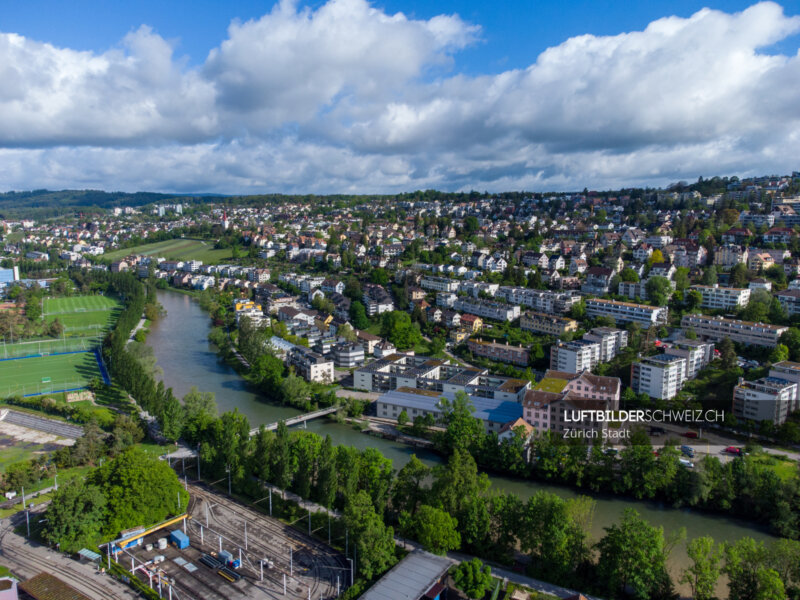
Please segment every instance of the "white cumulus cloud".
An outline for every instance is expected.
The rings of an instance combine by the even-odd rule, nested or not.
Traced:
[[[480,27],[449,14],[425,20],[387,13],[364,0],[330,0],[315,10],[284,0],[259,19],[231,24],[226,37],[197,68],[175,58],[171,44],[145,26],[131,32],[118,46],[101,53],[81,52],[25,38],[21,32],[0,34],[0,188],[79,187],[137,190],[244,192],[382,192],[434,187],[442,189],[566,189],[657,184],[704,175],[785,172],[799,167],[800,146],[800,54],[775,54],[770,46],[800,32],[800,17],[786,15],[778,4],[764,1],[736,14],[704,9],[687,18],[666,16],[637,31],[611,36],[579,35],[544,51],[526,68],[472,77],[458,73],[458,52],[480,39]]]

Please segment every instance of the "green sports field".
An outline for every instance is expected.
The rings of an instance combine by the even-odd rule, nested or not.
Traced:
[[[102,378],[95,354],[91,352],[80,352],[71,354],[65,354],[0,361],[0,397],[7,397],[15,395],[42,394],[60,390],[84,387],[94,377]]]
[[[133,254],[147,256],[162,257],[169,260],[199,260],[206,264],[214,264],[231,260],[232,252],[230,248],[222,249],[214,249],[214,240],[202,240],[186,238],[179,238],[117,250],[105,254],[104,257],[111,260],[117,260]]]
[[[69,335],[100,335],[111,327],[122,309],[121,305],[116,299],[100,295],[45,298],[43,304],[44,319],[49,323],[57,319],[65,328],[65,332]]]
[[[87,296],[80,296],[49,298],[44,298],[44,314],[48,315],[53,314],[57,314],[81,312],[104,311],[112,310],[118,307],[119,303],[115,299],[101,295],[89,295]]]

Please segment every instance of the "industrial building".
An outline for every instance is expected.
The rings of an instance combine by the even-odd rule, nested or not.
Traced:
[[[447,590],[445,583],[448,569],[453,565],[453,561],[445,556],[439,556],[420,550],[415,550],[398,563],[361,596],[361,600],[447,600]]]
[[[402,387],[395,390],[384,393],[376,400],[377,416],[396,420],[404,410],[411,422],[417,417],[429,414],[433,415],[437,422],[441,422],[443,412],[442,407],[442,399],[449,401],[454,400],[455,394],[437,392],[406,387]],[[500,431],[505,424],[521,418],[523,414],[522,405],[516,401],[470,396],[470,401],[474,408],[473,416],[482,421],[487,433]]]

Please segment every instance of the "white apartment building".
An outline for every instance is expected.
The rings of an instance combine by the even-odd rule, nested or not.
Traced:
[[[733,412],[737,419],[745,419],[755,421],[771,421],[777,426],[785,422],[787,416],[797,394],[798,384],[781,378],[766,377],[755,381],[746,381],[740,377],[739,384],[734,388],[733,401]]]
[[[672,342],[665,349],[665,354],[682,357],[686,360],[685,379],[688,380],[695,378],[699,372],[709,364],[713,358],[714,352],[714,344],[710,342],[704,342],[700,340],[684,339],[680,339]]]
[[[682,318],[681,325],[684,330],[691,329],[701,338],[719,341],[727,337],[734,341],[749,345],[772,347],[776,346],[781,335],[788,330],[788,326],[784,326],[744,321],[694,314],[687,314]]]
[[[751,292],[750,288],[731,288],[721,287],[716,284],[712,286],[700,285],[693,285],[690,289],[700,292],[703,298],[701,306],[706,309],[719,310],[735,310],[741,307],[746,307],[749,301]]]
[[[788,289],[777,293],[775,296],[779,301],[782,307],[790,317],[799,314],[800,314],[800,290],[796,289]]]
[[[631,388],[637,393],[645,393],[654,398],[667,400],[673,398],[681,388],[685,381],[686,359],[682,357],[668,354],[663,354],[645,358],[639,362],[631,363]]]
[[[323,356],[303,346],[294,346],[287,354],[287,360],[289,364],[295,367],[296,371],[308,381],[312,381],[326,383],[330,383],[334,381],[334,363]]]
[[[516,304],[530,308],[538,312],[554,314],[562,314],[568,312],[572,306],[580,301],[580,295],[576,293],[541,290],[509,286],[502,286],[497,289],[495,296],[506,301],[511,304]]]
[[[601,350],[601,346],[599,342],[582,339],[568,342],[559,342],[551,346],[550,369],[566,373],[580,373],[584,371],[591,371],[596,365],[600,363]]]
[[[428,276],[424,276],[421,280],[420,286],[425,289],[441,292],[456,292],[459,288],[459,283],[457,280],[440,277]]]
[[[606,316],[614,318],[617,323],[636,322],[646,329],[654,325],[667,324],[668,312],[667,307],[659,307],[594,298],[586,301],[587,315],[593,317]]]
[[[600,362],[606,362],[612,360],[622,349],[628,345],[628,332],[624,330],[608,327],[598,327],[591,330],[583,336],[584,340],[600,343]]]
[[[491,319],[499,321],[512,321],[518,318],[520,314],[520,307],[517,305],[510,305],[497,302],[478,299],[466,298],[458,298],[455,302],[453,308],[458,311],[468,313],[479,316],[485,319]]]
[[[790,413],[796,410],[800,410],[800,363],[788,361],[783,361],[778,363],[773,364],[768,375],[771,378],[777,378],[786,380],[799,385],[792,403],[788,409]]]

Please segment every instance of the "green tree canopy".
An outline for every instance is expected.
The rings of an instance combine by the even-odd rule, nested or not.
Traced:
[[[476,557],[471,560],[460,563],[452,572],[453,580],[457,588],[463,591],[468,597],[476,600],[482,598],[491,585],[492,581],[491,570],[489,566],[485,565]]]
[[[403,535],[414,539],[423,545],[425,549],[436,554],[444,554],[450,550],[456,550],[460,547],[461,539],[457,529],[458,523],[449,513],[437,508],[422,504],[414,515],[407,512],[402,513],[400,517],[400,528]]]
[[[61,486],[54,494],[45,514],[46,523],[42,533],[43,537],[52,544],[59,544],[62,551],[75,552],[85,547],[93,547],[99,542],[103,528],[106,499],[98,486],[88,484],[80,478],[76,478]]]
[[[92,472],[87,479],[90,486],[96,486],[102,493],[106,500],[104,534],[111,536],[122,530],[137,526],[148,526],[164,520],[167,516],[178,514],[186,508],[189,497],[175,473],[166,462],[148,456],[139,447],[133,447],[122,452],[119,456]]]

